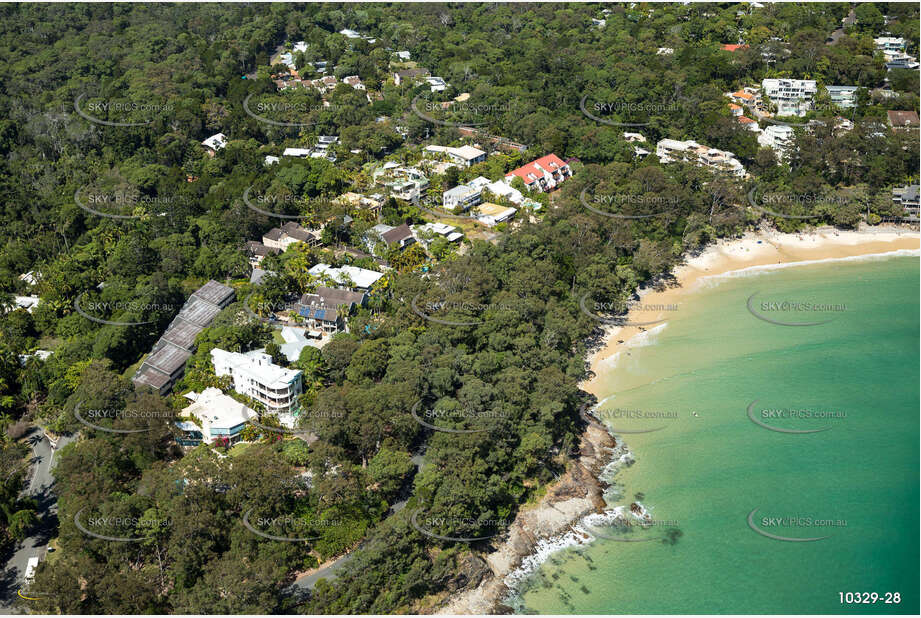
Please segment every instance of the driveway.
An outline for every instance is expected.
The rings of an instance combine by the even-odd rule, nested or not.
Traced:
[[[54,480],[52,470],[56,457],[56,451],[72,441],[71,437],[63,436],[57,440],[57,448],[53,448],[40,429],[34,429],[27,435],[26,440],[32,447],[31,472],[22,495],[30,495],[37,501],[39,522],[32,534],[17,545],[0,573],[0,611],[12,613],[25,613],[24,605],[29,602],[19,598],[18,592],[25,584],[23,579],[29,558],[36,556],[44,558],[49,541],[57,532],[57,500],[53,493]]]

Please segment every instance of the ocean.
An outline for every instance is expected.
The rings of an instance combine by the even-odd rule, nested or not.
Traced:
[[[628,447],[636,461],[613,472],[610,505],[642,504],[652,517],[645,526],[581,526],[596,540],[555,552],[536,570],[524,578],[510,601],[519,613],[919,613],[919,260],[916,256],[834,260],[788,267],[761,267],[709,279],[684,293],[667,322],[643,333],[641,342],[621,351],[599,376],[603,396],[598,414]]]

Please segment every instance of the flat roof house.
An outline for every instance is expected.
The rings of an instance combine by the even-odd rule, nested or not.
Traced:
[[[240,441],[240,434],[249,420],[257,418],[255,411],[225,394],[219,388],[209,387],[200,393],[192,392],[185,394],[193,403],[182,410],[181,415],[197,419],[201,424],[200,431],[197,425],[185,423],[176,423],[179,427],[194,439],[195,434],[199,434],[202,440],[209,443],[216,439],[227,439],[231,444]]]
[[[553,190],[556,186],[572,176],[571,168],[558,157],[551,153],[508,173],[505,178],[509,183],[516,177],[521,178],[528,189],[544,192]]]
[[[341,287],[346,287],[358,291],[368,291],[372,285],[384,276],[382,273],[366,269],[350,266],[343,266],[339,268],[334,268],[327,264],[321,263],[309,269],[308,273],[315,277],[327,277]]]
[[[786,155],[792,145],[794,137],[794,132],[791,126],[780,125],[768,125],[758,137],[759,144],[777,151],[782,155]]]
[[[210,352],[216,376],[231,376],[235,392],[251,397],[263,404],[267,413],[276,414],[281,418],[297,409],[297,397],[302,391],[302,372],[281,367],[273,363],[271,356],[262,352],[237,353],[215,348]]]
[[[464,211],[480,203],[482,191],[484,187],[488,186],[490,181],[484,177],[480,176],[464,184],[459,185],[443,192],[443,207],[448,210],[455,210],[459,208]]]
[[[425,153],[439,153],[447,155],[451,161],[460,165],[467,167],[486,160],[486,152],[472,146],[466,145],[459,147],[450,147],[431,145],[425,148]]]
[[[516,214],[517,209],[487,202],[480,205],[479,209],[480,211],[477,217],[478,221],[490,227],[493,227],[498,224],[509,220]]]
[[[661,163],[667,163],[677,161],[684,161],[692,163],[698,166],[706,166],[721,171],[725,171],[739,177],[745,176],[745,171],[743,166],[735,157],[734,153],[705,146],[691,140],[684,141],[669,139],[664,139],[657,142],[656,153]]]
[[[853,108],[856,104],[856,97],[858,86],[841,86],[831,85],[826,87],[832,103],[841,108]]]
[[[813,98],[817,91],[817,84],[814,80],[778,79],[763,79],[762,84],[763,93],[777,106],[777,114],[781,116],[804,116],[812,106]]]

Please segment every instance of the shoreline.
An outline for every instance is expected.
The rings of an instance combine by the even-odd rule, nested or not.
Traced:
[[[579,460],[558,480],[549,486],[545,495],[535,504],[521,507],[506,539],[492,552],[482,556],[491,571],[476,587],[464,590],[436,606],[433,613],[450,615],[507,613],[511,609],[503,604],[517,583],[523,580],[553,553],[566,547],[591,542],[592,538],[581,524],[586,518],[610,519],[622,516],[624,505],[609,507],[603,499],[608,484],[604,479],[620,464],[632,458],[627,446],[614,438],[603,424],[583,415],[588,424],[581,438]],[[740,238],[719,240],[696,255],[689,257],[673,270],[672,286],[650,287],[637,291],[644,305],[671,307],[679,305],[682,296],[697,289],[709,279],[748,269],[769,269],[827,261],[855,259],[921,250],[921,233],[898,226],[863,227],[854,231],[844,231],[829,227],[818,228],[808,233],[782,233],[770,228],[747,232]],[[602,375],[606,365],[656,327],[637,326],[607,326],[600,346],[588,353],[586,359],[590,366],[590,376],[579,384],[580,388],[602,400]],[[667,310],[641,312],[636,322],[665,321]],[[636,310],[627,315],[636,318]]]
[[[655,326],[606,326],[602,345],[588,355],[591,376],[579,384],[581,388],[602,400],[604,393],[601,377],[621,352],[642,341],[647,333],[654,332],[666,323],[669,315],[686,295],[699,289],[710,280],[745,271],[749,272],[835,261],[844,261],[921,250],[921,233],[893,226],[880,229],[865,227],[856,231],[844,231],[829,227],[818,228],[809,233],[783,233],[772,230],[751,231],[736,239],[722,239],[706,248],[699,254],[688,258],[673,270],[673,285],[661,288],[649,287],[638,291],[644,311],[631,311],[626,315],[640,322],[662,322]]]

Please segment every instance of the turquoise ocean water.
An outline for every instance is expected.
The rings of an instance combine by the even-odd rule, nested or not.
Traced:
[[[904,256],[827,262],[755,271],[714,279],[686,294],[666,325],[648,332],[644,345],[627,349],[600,375],[603,389],[602,417],[629,446],[637,461],[616,473],[614,491],[623,505],[638,499],[651,513],[654,524],[647,529],[595,529],[607,538],[556,553],[521,587],[516,599],[521,613],[919,613],[919,258]],[[876,604],[842,604],[839,592],[879,594]],[[829,321],[815,326],[782,326],[756,318],[746,306],[753,293],[752,308],[767,319],[790,323]],[[789,310],[794,303],[833,304],[833,310]],[[824,430],[807,434],[773,431],[749,420],[749,405],[756,420],[779,430]],[[822,538],[816,541],[776,540],[751,529],[789,539]],[[885,604],[886,593],[899,593],[900,604]]]

